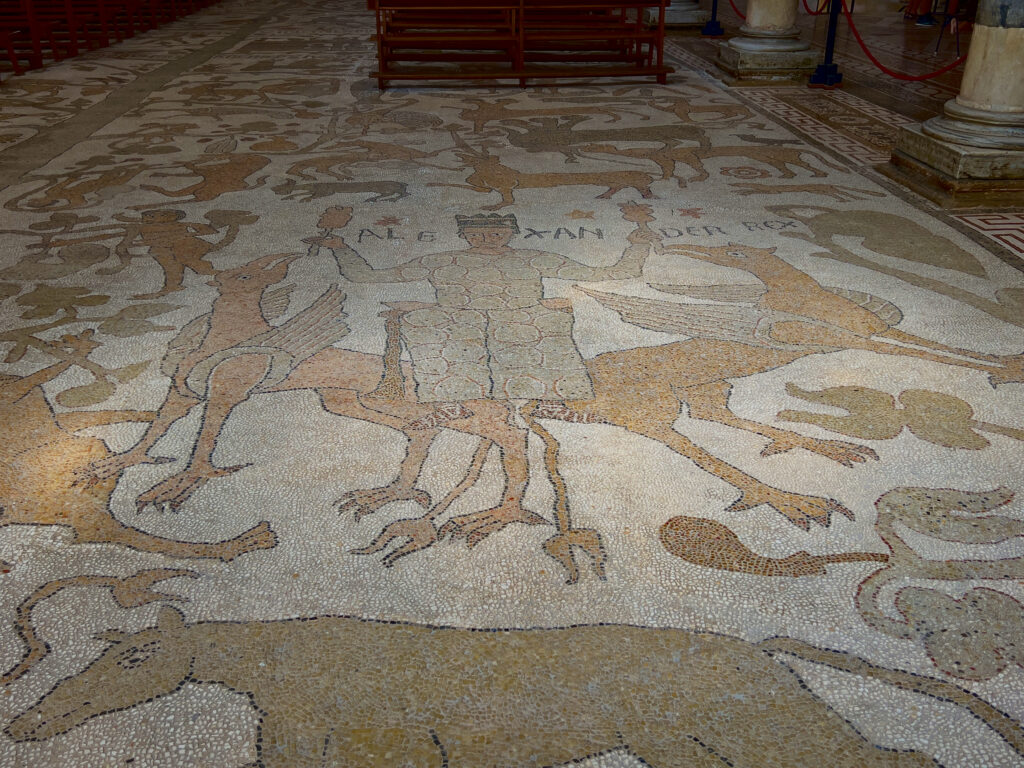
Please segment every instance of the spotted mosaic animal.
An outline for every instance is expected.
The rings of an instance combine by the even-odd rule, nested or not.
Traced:
[[[249,177],[266,167],[270,161],[267,157],[253,153],[224,152],[212,145],[205,150],[207,154],[193,161],[181,162],[180,167],[187,170],[152,173],[152,177],[172,177],[193,178],[198,176],[201,180],[178,189],[169,189],[151,184],[144,184],[140,187],[174,199],[166,204],[178,204],[182,202],[209,202],[224,194],[255,189],[265,184],[266,176],[259,177],[251,183],[247,181]],[[136,208],[150,208],[153,204],[147,204]]]
[[[742,104],[729,100],[709,100],[709,103],[700,104],[697,99],[689,98],[671,98],[660,104],[657,99],[649,102],[652,108],[674,115],[679,122],[709,125],[732,124],[737,121],[743,121],[751,118],[755,115],[750,108]]]
[[[293,179],[287,179],[281,183],[272,187],[273,191],[285,199],[293,199],[305,202],[345,194],[371,194],[364,202],[393,202],[408,196],[407,183],[387,180],[373,181],[302,182],[297,182]]]
[[[505,165],[487,150],[471,147],[453,131],[458,148],[454,154],[464,164],[456,170],[473,170],[465,179],[466,183],[429,182],[426,186],[466,189],[483,194],[497,192],[502,196],[499,203],[480,207],[484,210],[499,210],[515,203],[514,190],[551,189],[570,186],[588,186],[605,187],[606,191],[596,197],[605,200],[624,189],[633,189],[645,199],[656,197],[649,187],[655,179],[649,174],[637,171],[609,171],[569,173],[528,173]]]
[[[796,170],[805,172],[814,177],[823,177],[828,174],[812,163],[810,159],[817,160],[821,165],[834,170],[845,170],[820,154],[804,148],[740,146],[689,147],[636,148],[632,147],[623,149],[609,144],[595,144],[582,147],[581,151],[650,161],[662,170],[662,179],[675,178],[681,189],[689,183],[706,181],[709,176],[704,160],[722,158],[737,158],[769,166],[775,170],[780,178],[796,178]],[[677,174],[677,167],[680,163],[689,167],[696,174],[688,179]]]
[[[613,105],[535,107],[513,108],[509,106],[517,103],[517,99],[507,98],[488,100],[477,98],[461,98],[459,106],[445,107],[459,110],[459,119],[473,123],[473,133],[480,133],[492,122],[497,122],[550,116],[556,119],[569,116],[579,116],[583,120],[599,116],[609,118],[604,122],[618,122],[621,118],[620,107]]]
[[[276,538],[265,521],[231,539],[212,543],[175,540],[150,534],[129,525],[115,517],[110,507],[110,497],[115,485],[115,479],[100,480],[87,489],[74,486],[74,472],[109,456],[106,446],[98,438],[77,434],[77,430],[122,422],[148,422],[156,415],[145,411],[83,411],[54,413],[40,386],[70,368],[72,361],[64,361],[25,377],[0,376],[0,527],[14,525],[55,525],[70,528],[75,544],[112,544],[175,558],[211,558],[229,561],[245,553],[275,546]]]
[[[699,124],[676,123],[667,125],[649,125],[624,128],[603,128],[581,129],[575,127],[586,118],[570,117],[565,119],[551,118],[538,118],[528,121],[518,121],[514,124],[507,122],[502,124],[501,128],[509,145],[531,152],[552,152],[564,154],[567,162],[576,162],[584,145],[620,142],[636,142],[659,143],[664,151],[677,146],[681,142],[691,142],[700,147],[711,147],[705,129]]]
[[[16,742],[47,740],[71,731],[86,721],[172,694],[186,684],[219,685],[248,696],[259,722],[255,743],[257,768],[347,767],[484,768],[558,765],[623,747],[654,768],[732,765],[736,768],[788,768],[796,763],[849,768],[935,766],[925,753],[888,750],[872,744],[816,697],[776,653],[795,654],[898,685],[964,704],[1020,750],[1020,726],[973,695],[942,682],[877,668],[854,657],[783,639],[759,645],[710,633],[611,625],[522,630],[481,630],[444,628],[334,616],[262,622],[186,622],[177,609],[163,607],[154,626],[132,634],[114,630],[101,635],[111,646],[84,670],[65,679],[8,725],[4,733]]]
[[[339,181],[351,181],[349,170],[359,164],[376,165],[383,162],[408,163],[429,159],[444,150],[426,152],[410,147],[384,142],[376,142],[365,140],[355,141],[330,141],[331,153],[344,149],[347,154],[335,154],[317,155],[294,163],[287,169],[286,174],[305,180],[316,181],[322,176],[328,176]]]

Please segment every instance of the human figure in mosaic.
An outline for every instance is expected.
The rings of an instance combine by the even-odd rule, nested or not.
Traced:
[[[374,269],[336,233],[350,221],[351,208],[329,208],[319,221],[326,235],[310,241],[331,249],[342,276],[355,283],[429,282],[435,290],[436,303],[401,303],[398,307],[399,335],[411,358],[416,397],[420,404],[434,404],[433,414],[418,422],[431,427],[477,423],[476,433],[501,445],[506,484],[500,505],[483,512],[457,516],[435,530],[434,510],[419,522],[416,536],[406,527],[400,533],[415,539],[403,554],[449,536],[464,539],[470,547],[511,523],[550,524],[547,520],[520,506],[529,478],[527,462],[527,428],[518,426],[517,405],[535,401],[522,415],[531,430],[540,416],[575,421],[585,417],[564,404],[570,400],[585,404],[594,397],[592,382],[573,338],[573,313],[568,299],[544,297],[544,278],[559,278],[576,282],[620,280],[641,277],[654,237],[647,225],[652,219],[648,206],[628,202],[620,206],[625,220],[636,223],[621,257],[611,266],[592,267],[558,254],[509,246],[519,229],[515,215],[485,214],[455,217],[459,233],[469,248],[418,256],[395,268]],[[577,572],[568,548],[570,544],[583,548],[593,559],[600,576],[605,555],[597,531],[573,528],[568,516],[563,483],[556,479],[556,524],[560,532],[546,544],[551,554],[568,567],[571,581]],[[362,552],[374,552],[397,534],[386,529],[376,543]],[[538,432],[552,452],[556,448],[550,435]],[[339,500],[342,508],[354,503],[352,498]],[[557,465],[551,464],[548,471],[557,474]]]
[[[189,269],[197,275],[212,276],[217,272],[207,260],[209,255],[230,245],[238,235],[241,225],[255,223],[259,218],[242,212],[224,211],[211,211],[206,216],[209,223],[186,220],[184,211],[154,209],[142,211],[138,219],[119,214],[113,217],[125,224],[123,238],[114,251],[120,261],[116,267],[105,270],[100,274],[113,274],[124,269],[133,257],[129,250],[133,246],[145,247],[150,255],[164,271],[163,284],[159,290],[133,296],[138,300],[158,298],[182,289],[185,269]],[[222,228],[225,232],[219,241],[212,243],[202,237],[219,233]]]
[[[623,280],[641,276],[650,245],[641,231],[631,233],[629,243],[619,260],[610,266],[592,267],[555,253],[509,247],[519,228],[515,215],[487,214],[455,217],[459,235],[469,244],[467,249],[418,256],[396,268],[373,268],[337,234],[321,242],[331,248],[343,277],[355,283],[389,283],[429,281],[436,293],[436,303],[423,305],[402,314],[401,338],[412,359],[417,398],[422,402],[450,403],[480,399],[561,401],[590,399],[593,395],[591,380],[572,336],[573,316],[569,300],[544,298],[544,278],[558,278],[577,282]],[[623,205],[626,220],[637,220],[643,206]]]

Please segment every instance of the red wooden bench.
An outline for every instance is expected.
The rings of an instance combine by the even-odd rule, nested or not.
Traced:
[[[80,7],[71,0],[28,0],[28,4],[31,8],[37,20],[48,27],[54,43],[63,49],[63,53],[69,56],[77,56],[83,48],[97,47],[99,43],[98,28],[95,10],[88,7]]]
[[[132,36],[138,31],[145,31],[217,2],[217,0],[0,0],[0,56],[5,54],[16,74],[22,74],[24,70],[42,67],[45,49],[57,62],[66,56],[75,56],[83,49],[105,46]]]
[[[366,0],[376,14],[379,70],[373,74],[382,90],[392,80],[515,79],[522,85],[535,78],[651,76],[663,83],[672,69],[663,63],[664,14],[670,0],[475,0],[470,3],[440,0]],[[658,23],[649,26],[643,19],[646,8],[658,8]]]
[[[52,58],[59,60],[62,56],[57,43],[53,25],[38,16],[30,0],[18,0],[18,2],[4,3],[0,8],[0,44],[4,48],[16,74],[21,74],[24,70],[20,62],[25,61],[28,69],[39,68],[43,66],[44,41],[48,45]]]

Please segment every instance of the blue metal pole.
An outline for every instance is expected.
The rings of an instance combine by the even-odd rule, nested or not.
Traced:
[[[701,31],[701,35],[705,37],[721,37],[725,35],[724,30],[717,18],[717,14],[718,0],[712,0],[711,15],[709,21],[704,26]]]
[[[828,26],[824,60],[810,77],[809,82],[809,87],[828,88],[835,88],[842,82],[843,76],[838,70],[837,66],[833,61],[838,20],[842,7],[842,0],[830,0],[829,15],[829,22]]]

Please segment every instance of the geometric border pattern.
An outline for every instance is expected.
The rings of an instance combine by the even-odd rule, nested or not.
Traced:
[[[958,214],[953,217],[969,226],[973,229],[993,239],[1020,256],[1024,256],[1024,213],[980,213],[978,214]]]
[[[797,109],[778,97],[781,92],[792,97],[793,89],[756,88],[741,92],[740,96],[789,125],[838,153],[855,165],[868,166],[889,162],[889,151],[878,151],[877,146],[871,146],[859,141],[847,134],[840,133],[825,123]],[[916,123],[912,119],[870,103],[856,96],[837,90],[826,95],[855,108],[860,112],[885,124],[895,127]]]

